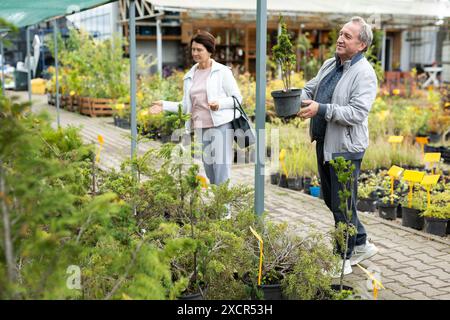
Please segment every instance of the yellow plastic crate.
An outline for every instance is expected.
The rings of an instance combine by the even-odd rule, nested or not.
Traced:
[[[31,88],[32,94],[45,94],[46,85],[46,81],[47,80],[38,78],[36,79],[32,79],[31,82]]]

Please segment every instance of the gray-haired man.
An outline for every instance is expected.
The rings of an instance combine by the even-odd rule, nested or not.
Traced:
[[[357,181],[363,156],[369,142],[368,131],[368,115],[376,96],[377,86],[377,80],[374,70],[363,54],[371,44],[373,36],[370,26],[361,17],[354,17],[341,28],[337,41],[335,57],[325,61],[315,78],[311,80],[306,84],[302,93],[302,105],[307,106],[300,109],[298,116],[304,119],[311,118],[310,133],[312,141],[316,141],[316,151],[323,198],[326,204],[333,214],[336,223],[346,221],[345,215],[340,211],[338,191],[340,187],[335,173],[329,161],[341,155],[355,165],[352,201],[352,217],[351,222],[357,229],[357,235],[350,238],[347,253],[338,244],[337,249],[343,259],[346,259],[344,274],[352,273],[352,266],[376,254],[378,250],[372,243],[368,242],[366,231],[358,218],[356,210],[357,188]]]

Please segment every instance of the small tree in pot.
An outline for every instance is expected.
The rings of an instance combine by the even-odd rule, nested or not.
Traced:
[[[280,16],[281,32],[277,39],[277,44],[271,49],[275,60],[280,64],[282,72],[282,77],[284,88],[281,90],[272,91],[271,94],[274,99],[275,108],[276,112],[279,117],[288,117],[297,114],[299,110],[301,102],[301,89],[295,89],[291,87],[291,72],[296,68],[296,60],[295,49],[290,40],[290,37],[286,25]]]
[[[340,272],[340,284],[339,282],[340,291],[342,292],[344,287],[343,284],[345,264],[346,256],[350,237],[355,236],[357,232],[355,225],[351,223],[352,215],[352,210],[351,206],[352,200],[352,189],[354,179],[353,174],[355,166],[350,160],[346,160],[342,157],[337,157],[336,159],[329,161],[336,174],[340,185],[339,196],[340,204],[339,208],[344,214],[345,218],[345,222],[338,222],[337,227],[334,233],[337,247],[340,247],[340,251],[344,252],[344,256],[342,260],[342,264]]]

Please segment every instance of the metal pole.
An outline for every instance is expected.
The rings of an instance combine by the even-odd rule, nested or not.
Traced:
[[[131,159],[133,159],[136,154],[137,136],[136,111],[136,36],[135,32],[136,28],[135,21],[135,7],[136,5],[135,0],[130,1],[129,15],[130,23],[129,22],[130,28],[130,78],[131,118],[131,134],[132,138],[131,143]]]
[[[158,15],[156,24],[157,38],[157,67],[159,75],[162,76],[162,40],[161,23],[161,19]]]
[[[383,72],[385,71],[385,67],[386,49],[386,31],[384,27],[383,26],[382,33],[383,31],[382,44],[381,60],[381,64]]]
[[[60,112],[59,108],[60,108],[59,87],[59,80],[58,76],[59,72],[58,59],[58,51],[57,30],[57,21],[56,18],[53,22],[54,45],[54,49],[55,69],[55,75],[56,91],[55,95],[56,99],[56,107],[57,119],[57,123],[58,129],[60,126]]]
[[[257,155],[255,169],[255,211],[258,216],[261,216],[264,211],[264,177],[265,141],[265,103],[266,81],[266,55],[267,19],[267,0],[257,0],[257,31],[256,35],[257,39],[256,76],[256,130],[257,134],[256,153]]]
[[[28,68],[27,81],[28,91],[28,96],[30,104],[31,102],[31,67],[30,48],[30,28],[29,25],[26,29],[26,44],[27,50]]]
[[[5,87],[4,70],[4,53],[3,42],[3,38],[0,38],[0,47],[1,63],[2,77],[1,75],[2,89],[2,93],[4,96],[5,92]]]

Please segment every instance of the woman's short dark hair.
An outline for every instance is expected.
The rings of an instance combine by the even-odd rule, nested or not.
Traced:
[[[192,42],[196,41],[194,42],[201,44],[205,47],[207,51],[214,55],[215,51],[215,37],[211,34],[208,32],[200,30],[198,30],[196,34],[192,38],[190,43],[192,48]]]

